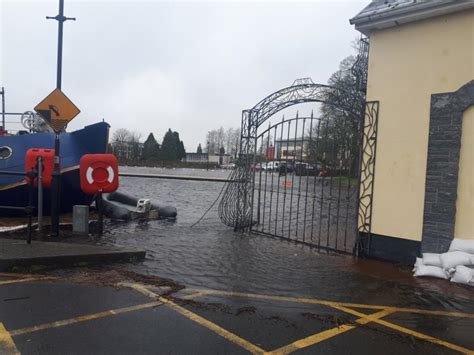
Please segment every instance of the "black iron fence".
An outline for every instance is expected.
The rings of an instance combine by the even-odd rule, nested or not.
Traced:
[[[352,253],[357,235],[357,204],[359,141],[359,122],[346,122],[346,128],[334,122],[334,119],[311,117],[298,117],[282,120],[260,132],[256,139],[254,163],[252,167],[253,194],[251,231],[296,241],[320,248]]]
[[[28,203],[25,207],[12,206],[0,205],[0,209],[6,209],[8,210],[24,212],[26,216],[27,220],[27,243],[30,244],[32,235],[32,222],[33,216],[35,212],[35,206],[33,205],[35,188],[34,183],[35,179],[38,175],[36,170],[32,169],[31,171],[27,172],[0,171],[0,176],[22,176],[29,178],[28,189]]]

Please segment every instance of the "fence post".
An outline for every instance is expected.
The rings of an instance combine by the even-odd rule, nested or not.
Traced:
[[[43,162],[42,157],[38,157],[38,220],[37,218],[38,226],[38,231],[40,232],[42,231],[43,223],[43,176],[42,178],[43,170]]]
[[[34,183],[34,181],[36,173],[33,167],[29,173],[28,171],[29,181],[28,202],[28,206],[26,207],[26,211],[28,219],[27,236],[27,243],[31,245],[32,233],[32,215],[34,207],[33,206]]]
[[[103,202],[102,193],[99,193],[96,198],[96,205],[98,212],[98,235],[101,236],[102,236],[103,232]]]

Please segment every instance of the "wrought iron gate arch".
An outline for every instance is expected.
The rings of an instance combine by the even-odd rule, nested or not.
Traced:
[[[331,105],[340,110],[354,116],[359,116],[363,110],[365,99],[359,92],[349,92],[343,89],[323,84],[307,83],[299,84],[297,79],[293,85],[279,90],[269,95],[257,103],[253,108],[243,111],[243,117],[246,113],[249,120],[249,125],[255,125],[257,128],[273,115],[286,108],[295,105],[304,103],[317,102]]]
[[[285,108],[303,103],[316,102],[327,104],[359,120],[361,128],[363,123],[365,96],[359,91],[351,92],[332,86],[314,83],[309,79],[301,79],[295,81],[293,85],[279,90],[269,95],[257,103],[253,108],[242,111],[240,152],[237,166],[232,173],[223,194],[218,207],[218,214],[223,223],[237,230],[245,230],[251,227],[254,222],[252,218],[254,177],[252,175],[251,167],[254,162],[254,151],[256,147],[257,129],[267,120]]]

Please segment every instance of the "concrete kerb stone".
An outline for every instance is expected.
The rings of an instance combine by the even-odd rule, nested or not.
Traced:
[[[91,264],[121,262],[142,261],[145,257],[145,251],[141,250],[99,246],[51,242],[41,242],[35,241],[29,245],[22,241],[10,239],[0,239],[0,271],[5,271],[10,270],[15,267],[29,267],[33,266],[58,267],[72,266],[78,264]]]

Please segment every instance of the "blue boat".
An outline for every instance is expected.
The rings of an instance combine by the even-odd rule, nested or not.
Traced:
[[[92,202],[92,196],[84,194],[80,189],[79,162],[82,155],[87,154],[106,153],[110,126],[105,122],[99,122],[70,133],[64,132],[60,134],[61,148],[60,154],[61,160],[61,212],[71,212],[73,205],[81,204],[88,205]],[[0,136],[0,171],[25,172],[25,161],[26,151],[31,148],[41,148],[54,149],[54,134],[49,132],[7,136]],[[28,203],[28,188],[24,176],[8,176],[0,174],[0,205],[7,206],[25,207]],[[44,193],[44,201],[43,210],[45,214],[50,214],[50,190],[46,189]],[[11,216],[19,214],[11,210],[0,209],[0,216]],[[34,205],[37,206],[37,193],[34,197]]]

